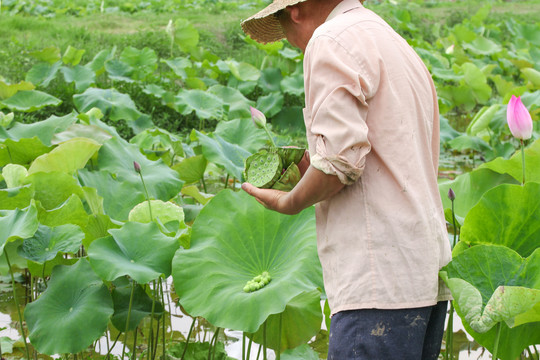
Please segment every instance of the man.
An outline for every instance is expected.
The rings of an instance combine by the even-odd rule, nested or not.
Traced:
[[[269,6],[242,23],[243,30],[256,40],[265,43],[285,38],[304,52],[305,102],[304,119],[308,141],[310,164],[297,186],[290,193],[267,189],[259,189],[245,182],[243,189],[268,208],[286,214],[294,214],[316,203],[318,250],[323,270],[325,288],[332,314],[328,359],[437,359],[440,349],[449,294],[438,278],[438,270],[450,261],[451,255],[437,183],[439,147],[439,126],[437,96],[430,74],[411,47],[379,17],[356,0],[275,0]]]

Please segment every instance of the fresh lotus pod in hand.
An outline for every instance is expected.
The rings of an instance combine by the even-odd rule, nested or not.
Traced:
[[[248,157],[245,161],[244,177],[246,181],[259,188],[271,188],[286,191],[291,191],[301,178],[300,170],[297,165],[302,159],[305,152],[305,148],[293,147],[273,147],[262,149]]]

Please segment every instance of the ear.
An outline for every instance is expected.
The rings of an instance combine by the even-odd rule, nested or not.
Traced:
[[[289,14],[289,16],[292,21],[292,22],[297,23],[297,24],[301,22],[301,17],[300,8],[297,6],[288,6]]]

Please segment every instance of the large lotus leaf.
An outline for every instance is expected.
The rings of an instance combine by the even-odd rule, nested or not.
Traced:
[[[32,138],[24,138],[16,141],[11,139],[6,139],[0,146],[0,167],[10,163],[26,165],[30,163],[39,156],[49,152],[51,148],[44,145],[42,141],[36,136]]]
[[[191,69],[193,65],[193,63],[188,58],[184,57],[178,57],[178,58],[166,60],[167,59],[162,59],[161,61],[168,65],[174,73],[178,76],[183,79],[187,79],[188,77],[188,73],[187,75],[186,69]]]
[[[46,291],[35,301],[27,305],[24,314],[29,331],[29,339],[33,346],[41,353],[49,355],[71,353],[77,353],[85,349],[94,341],[104,334],[113,311],[113,306],[111,296],[107,288],[95,274],[86,260],[82,259],[72,266],[58,266],[54,268]]]
[[[6,183],[7,188],[11,188],[18,187],[22,185],[24,180],[28,174],[27,169],[23,166],[16,164],[8,164],[2,168],[1,174],[4,179]]]
[[[468,43],[463,43],[462,46],[474,54],[481,55],[491,55],[499,52],[502,50],[502,46],[493,41],[489,39],[482,36],[477,36],[472,42]]]
[[[192,197],[201,204],[204,205],[216,195],[211,194],[207,194],[200,191],[196,186],[192,185],[193,186],[184,186],[182,189],[181,193],[184,195],[190,196]]]
[[[281,82],[281,88],[283,92],[298,96],[302,96],[304,92],[304,82],[302,74],[294,74],[296,75],[291,75],[284,78]]]
[[[514,251],[506,247],[497,245],[479,245],[474,246],[458,255],[445,267],[441,271],[441,276],[449,287],[455,299],[454,303],[457,312],[460,316],[467,331],[471,335],[483,346],[492,352],[496,335],[495,322],[505,321],[502,324],[499,348],[499,357],[504,360],[515,359],[524,348],[532,344],[537,344],[540,340],[540,322],[525,323],[520,314],[529,314],[534,305],[539,302],[538,293],[540,286],[540,250],[536,251],[525,260]],[[507,327],[506,322],[512,325],[515,320],[514,325],[523,324],[512,328]],[[535,321],[533,316],[529,321]]]
[[[77,124],[73,124],[64,131],[55,134],[51,140],[51,144],[58,144],[63,143],[69,140],[77,138],[84,138],[91,139],[100,144],[102,144],[113,136],[108,133],[108,132],[95,125]]]
[[[261,71],[261,75],[258,81],[258,85],[263,89],[264,93],[276,93],[276,95],[281,92],[280,83],[283,77],[281,73],[281,69],[277,68],[267,68]],[[257,106],[257,109],[259,109],[266,114],[266,112]]]
[[[171,221],[177,221],[182,224],[184,220],[184,214],[183,209],[179,206],[170,202],[164,202],[160,200],[151,200],[150,205],[152,217],[150,215],[149,202],[145,201],[137,205],[130,211],[128,219],[130,221],[145,223],[152,221],[158,218],[163,224]]]
[[[50,172],[46,173],[42,172],[38,172],[28,176],[25,180],[25,184],[31,184],[35,192],[35,199],[41,202],[42,206],[47,209],[54,209],[62,204],[73,194],[80,196],[84,196],[80,186],[75,178],[69,174],[62,172]]]
[[[314,209],[309,208],[297,215],[289,216],[268,210],[246,193],[223,190],[216,195],[201,211],[192,227],[191,249],[177,251],[173,261],[173,277],[176,291],[184,308],[193,316],[202,316],[216,326],[250,332],[255,332],[270,315],[283,312],[292,299],[301,293],[322,287],[321,269],[316,250],[316,241]],[[254,280],[265,271],[269,273],[271,281],[257,291],[245,292],[244,288],[249,281]]]
[[[486,192],[477,204],[468,213],[461,230],[460,240],[469,244],[492,244],[505,245],[525,257],[530,255],[539,245],[540,233],[540,207],[538,201],[540,197],[540,183],[527,182],[524,186],[518,185],[501,185]]]
[[[202,146],[202,150],[203,154],[209,161],[221,166],[230,174],[237,179],[242,179],[242,174],[244,167],[244,161],[250,154],[248,151],[237,145],[229,142],[225,140],[218,135],[212,134],[208,136],[196,131],[197,137]]]
[[[319,360],[319,356],[307,343],[302,345],[297,347],[297,348],[285,351],[281,355],[281,359],[284,360]]]
[[[28,268],[28,261],[17,254],[17,249],[22,243],[23,239],[19,239],[6,244],[3,249],[3,252],[8,254],[11,267],[8,267],[6,256],[0,255],[0,274],[5,276],[10,274],[9,273],[18,270],[16,269],[23,270]]]
[[[318,333],[321,327],[322,315],[320,301],[320,291],[316,289],[309,292],[305,292],[300,294],[291,300],[287,305],[284,312],[272,315],[265,321],[266,327],[266,343],[269,348],[282,351],[288,349],[293,349],[308,342],[314,336]],[[264,323],[255,334],[251,338],[257,343],[262,344],[264,337]],[[280,321],[281,323],[281,335],[280,332]]]
[[[9,84],[1,80],[0,81],[0,100],[8,98],[12,96],[17,92],[23,90],[31,90],[35,89],[35,87],[32,83],[25,81],[20,81],[19,83],[15,84]]]
[[[101,75],[105,71],[104,66],[107,61],[113,59],[114,55],[116,51],[116,45],[112,49],[108,49],[102,50],[94,56],[94,58],[88,63],[84,66],[92,70],[97,76]]]
[[[80,248],[84,234],[78,225],[67,224],[55,227],[51,227],[40,225],[33,236],[25,239],[18,251],[20,256],[32,261],[43,264],[45,262],[54,259],[58,253],[76,253]]]
[[[126,274],[140,284],[144,284],[159,277],[160,275],[169,276],[171,272],[171,261],[175,252],[180,246],[176,239],[166,236],[160,231],[158,226],[155,222],[147,223],[127,222],[122,228],[109,230],[110,236],[93,241],[88,249],[88,255],[91,264],[97,274],[105,280],[111,281]]]
[[[63,73],[65,81],[68,83],[75,83],[75,88],[79,91],[83,91],[90,87],[95,81],[95,74],[92,70],[88,68],[83,66],[78,65],[72,68],[64,67],[61,68],[61,72]]]
[[[208,162],[206,158],[202,155],[197,155],[186,158],[180,162],[171,167],[178,172],[180,179],[184,181],[188,184],[194,183],[199,181],[204,178],[204,173],[206,169]]]
[[[99,108],[111,121],[126,120],[129,126],[137,133],[146,128],[152,125],[148,116],[143,114],[137,109],[135,104],[129,95],[121,93],[113,89],[106,89],[88,88],[84,93],[73,96],[73,101],[76,107],[79,112],[86,112],[95,107]]]
[[[43,87],[47,87],[51,81],[55,79],[59,69],[60,69],[62,62],[58,61],[55,64],[39,63],[33,66],[28,72],[25,80],[35,85],[40,85]]]
[[[62,57],[62,62],[67,65],[73,66],[77,66],[80,62],[82,58],[82,57],[86,50],[82,49],[78,49],[70,45],[69,45]]]
[[[53,270],[55,266],[60,265],[65,265],[70,266],[76,263],[79,259],[75,257],[66,258],[63,253],[58,253],[54,258],[43,263],[34,262],[20,257],[26,261],[24,268],[27,268],[33,276],[38,277],[47,277],[51,275]],[[22,245],[20,243],[19,247]],[[11,261],[11,254],[10,259]]]
[[[20,91],[11,97],[1,102],[0,103],[8,108],[13,111],[29,112],[33,112],[48,106],[59,106],[62,102],[61,100],[53,96],[43,92],[36,90],[28,90],[26,91]]]
[[[134,48],[129,46],[129,47],[124,48],[120,57],[120,60],[127,64],[134,69],[133,78],[136,80],[143,80],[147,76],[154,72],[157,67],[157,56],[154,50],[150,49],[146,47],[141,50]]]
[[[224,102],[217,96],[199,89],[194,89],[192,90],[182,90],[174,97],[174,104],[180,113],[187,115],[193,112],[201,119],[222,119],[224,112]]]
[[[517,181],[522,182],[523,173],[522,166],[522,160],[521,151],[517,151],[509,160],[497,158],[492,161],[481,165],[481,168],[487,168],[502,174],[506,173],[514,177]],[[525,173],[526,181],[533,181],[540,182],[540,167],[535,165],[540,163],[540,138],[527,147],[525,150]]]
[[[83,244],[85,248],[88,248],[93,241],[99,238],[109,236],[108,230],[120,228],[121,226],[111,220],[109,216],[101,214],[97,214],[89,217],[88,223],[84,229],[85,233],[85,237],[83,240]]]
[[[212,351],[212,360],[233,360],[235,359],[228,356],[223,343],[218,341],[216,346],[212,345],[212,349],[209,342],[190,342],[187,344],[185,342],[179,342],[167,348],[167,352],[171,354],[173,358],[182,358],[185,360],[207,360],[209,356],[210,351]],[[183,352],[186,346],[187,345],[187,349]]]
[[[132,72],[133,74],[134,69],[123,61],[115,59],[113,59],[106,62],[104,66],[108,76],[111,80],[116,81],[122,81],[130,83],[135,82],[131,77]]]
[[[133,290],[133,296],[127,331],[130,331],[135,329],[145,317],[150,316],[153,312],[154,316],[159,316],[163,313],[164,308],[161,302],[152,300],[139,284],[136,284]],[[125,332],[131,294],[132,290],[132,286],[129,284],[123,284],[125,285],[115,287],[112,292],[112,297],[114,305],[114,313],[111,319],[112,324],[120,331]]]
[[[250,119],[237,119],[224,122],[219,122],[216,127],[214,134],[219,136],[227,142],[237,145],[251,153],[256,152],[265,145],[268,140],[266,133],[262,129],[258,129]]]
[[[178,18],[174,23],[174,39],[175,43],[179,46],[182,51],[186,52],[190,51],[196,47],[199,41],[199,33],[197,29],[187,20],[182,18]]]
[[[282,110],[284,102],[284,95],[280,92],[275,92],[273,93],[259,97],[257,100],[256,108],[268,117],[272,117],[279,113]]]
[[[536,88],[540,87],[540,72],[532,68],[523,68],[522,67],[521,72],[524,78],[532,83]]]
[[[22,210],[18,209],[12,210],[0,210],[0,256],[2,253],[5,245],[8,242],[14,241],[18,239],[24,239],[32,236],[38,228],[37,210],[33,204]]]
[[[52,116],[45,120],[36,122],[31,124],[25,124],[17,122],[8,130],[9,139],[16,140],[23,140],[36,137],[47,147],[51,145],[51,140],[55,133],[63,131],[77,121],[77,112],[73,112],[63,117]],[[3,138],[0,132],[0,139]]]
[[[56,208],[48,210],[42,207],[40,203],[37,203],[38,213],[38,218],[41,224],[53,227],[68,224],[74,224],[83,228],[87,225],[89,217],[79,196],[72,194],[66,201]]]
[[[225,61],[234,77],[242,82],[247,81],[256,81],[260,78],[261,74],[260,70],[259,70],[254,66],[250,64],[243,62],[238,62],[234,60]]]
[[[301,134],[305,134],[305,128],[303,120],[302,109],[300,106],[292,106],[283,108],[272,120],[272,124],[275,128],[283,131]]]
[[[61,55],[60,50],[58,47],[54,46],[51,46],[44,48],[41,50],[29,52],[29,55],[41,61],[48,62],[46,63],[53,64],[57,62],[57,61],[61,60]]]
[[[229,109],[228,116],[229,119],[240,118],[250,118],[251,114],[248,107],[255,105],[254,102],[248,99],[237,89],[217,84],[211,87],[207,91],[213,94],[220,98],[222,102],[229,105]]]
[[[470,62],[462,64],[461,68],[464,73],[464,80],[467,85],[472,89],[474,95],[478,102],[485,103],[490,99],[492,91],[491,87],[487,83],[487,79],[485,75],[480,68],[479,68],[474,64]]]
[[[17,208],[24,208],[30,205],[31,200],[33,197],[34,191],[30,185],[26,185],[24,186],[6,189],[0,189],[0,209],[5,210],[13,210]]]
[[[109,171],[90,171],[83,169],[78,172],[79,178],[81,183],[86,186],[96,188],[99,195],[102,197],[105,214],[111,218],[120,221],[126,221],[131,208],[145,200],[145,195],[141,185],[127,184],[114,177]]]
[[[145,157],[140,151],[138,146],[130,144],[119,138],[113,138],[104,143],[98,154],[98,165],[100,170],[106,170],[115,175],[118,180],[123,182],[127,182],[133,191],[143,190],[139,174],[134,170],[133,163],[135,161],[140,165],[143,178],[150,196],[156,199],[167,201],[174,197],[179,193],[183,183],[176,172],[166,165],[161,160],[153,161]]]
[[[454,180],[446,181],[439,183],[439,189],[444,209],[451,209],[452,205],[450,200],[447,195],[450,188],[454,191],[456,197],[454,201],[454,208],[456,217],[464,218],[472,207],[476,205],[485,192],[493,188],[502,184],[517,184],[517,181],[512,177],[506,174],[501,174],[487,169],[479,168],[467,173],[460,175]]]
[[[39,172],[52,172],[57,171],[61,172],[72,173],[80,169],[84,168],[89,159],[98,151],[101,145],[93,140],[85,138],[74,138],[76,139],[71,139],[59,145],[50,152],[39,157],[32,163],[28,171],[30,175]]]

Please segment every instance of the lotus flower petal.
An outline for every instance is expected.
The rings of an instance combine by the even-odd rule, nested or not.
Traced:
[[[508,104],[507,111],[507,119],[508,125],[512,134],[515,138],[525,140],[531,138],[533,127],[531,116],[526,107],[522,103],[520,98],[513,95],[511,99]]]

